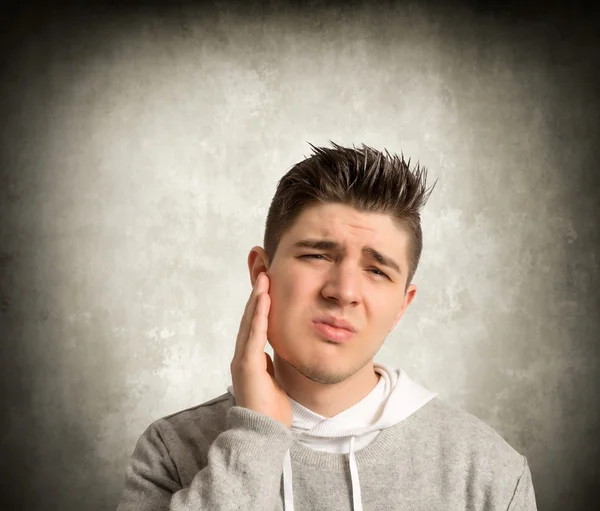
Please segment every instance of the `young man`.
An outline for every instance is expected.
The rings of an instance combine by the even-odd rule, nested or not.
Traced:
[[[412,172],[403,158],[366,147],[347,148],[334,144],[332,148],[314,148],[313,155],[293,167],[279,183],[267,217],[264,245],[250,250],[248,262],[253,289],[242,318],[231,365],[232,384],[224,394],[206,403],[155,421],[140,437],[128,468],[120,511],[147,510],[321,510],[428,510],[534,511],[536,506],[530,471],[526,460],[485,423],[440,401],[436,395],[409,379],[405,372],[372,360],[415,296],[416,288],[411,282],[421,256],[422,240],[419,211],[427,199],[426,170],[417,166]],[[273,346],[274,360],[264,351],[267,341]]]

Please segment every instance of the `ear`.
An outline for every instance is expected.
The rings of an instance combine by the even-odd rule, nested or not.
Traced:
[[[394,322],[390,331],[391,332],[399,321],[404,313],[409,304],[412,302],[416,294],[417,289],[414,284],[410,284],[407,289],[404,298],[402,305],[397,314],[394,320]]]
[[[251,284],[253,287],[258,275],[262,272],[267,272],[269,265],[268,257],[264,249],[259,246],[254,246],[250,251],[247,259],[250,276]]]

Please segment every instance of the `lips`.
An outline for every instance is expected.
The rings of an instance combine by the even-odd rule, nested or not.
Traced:
[[[353,338],[356,332],[356,330],[353,325],[349,321],[330,315],[323,315],[312,319],[313,327],[320,337],[328,341],[332,341],[336,343],[343,343]]]
[[[313,319],[313,323],[322,323],[328,325],[337,329],[343,329],[353,333],[357,332],[353,325],[349,322],[340,318],[337,318],[333,316],[325,315],[327,316],[321,316]]]
[[[355,334],[353,331],[343,327],[336,327],[324,322],[313,321],[312,325],[317,334],[323,339],[331,342],[332,341],[336,343],[343,343],[352,339]]]

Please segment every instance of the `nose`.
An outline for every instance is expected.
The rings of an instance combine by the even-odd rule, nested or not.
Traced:
[[[355,305],[360,303],[360,269],[351,266],[351,262],[332,265],[330,270],[327,275],[326,280],[321,292],[322,296],[327,300],[336,302],[340,306]]]

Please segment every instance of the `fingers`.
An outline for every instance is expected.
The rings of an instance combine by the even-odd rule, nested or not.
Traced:
[[[243,349],[244,339],[247,339],[248,321],[247,319],[250,313],[253,315],[253,309],[255,308],[257,280],[255,284],[247,302],[239,324],[238,332],[236,340],[236,344],[234,354],[234,360],[238,358],[240,353]]]
[[[256,310],[251,322],[250,330],[244,352],[244,358],[251,358],[263,356],[265,346],[267,341],[268,315],[270,307],[270,298],[269,294],[265,292],[261,292],[258,296]]]
[[[268,277],[261,273],[255,282],[253,289],[247,302],[241,319],[237,337],[234,355],[234,360],[244,354],[250,333],[252,322],[256,312],[256,308],[258,303],[260,294],[265,291],[265,280],[267,281],[266,290],[268,290]]]

